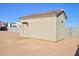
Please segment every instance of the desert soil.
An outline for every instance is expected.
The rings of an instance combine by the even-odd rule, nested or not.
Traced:
[[[77,50],[78,46],[76,45],[79,45],[79,38],[67,38],[63,40],[56,42],[42,40],[38,39],[30,38],[21,38],[19,34],[19,33],[7,31],[1,31],[0,34],[0,56],[74,56]]]

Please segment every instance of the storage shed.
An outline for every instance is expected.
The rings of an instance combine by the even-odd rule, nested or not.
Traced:
[[[64,10],[60,9],[61,10],[55,10],[42,13],[30,15],[31,16],[24,16],[20,18],[21,26],[21,33],[20,31],[21,36],[25,37],[29,37],[36,38],[43,40],[56,41],[60,40],[65,39],[66,35],[65,23],[67,18],[66,14],[65,14]]]

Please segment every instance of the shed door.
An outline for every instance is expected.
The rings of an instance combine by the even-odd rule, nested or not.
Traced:
[[[23,34],[26,35],[27,35],[28,29],[27,31],[28,23],[27,22],[23,22]]]

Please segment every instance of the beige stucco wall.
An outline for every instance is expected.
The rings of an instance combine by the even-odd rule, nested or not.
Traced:
[[[55,41],[56,40],[56,17],[36,18],[36,19],[29,19],[29,20],[24,20],[27,21],[29,23],[28,26],[25,25],[26,27],[25,28],[22,28],[22,30],[23,32],[22,33],[23,33],[23,36],[25,36],[25,37],[34,37],[34,38],[44,39],[44,40],[52,40],[52,41]],[[22,25],[22,27],[24,26]],[[23,21],[20,21],[23,22]],[[26,27],[28,27],[26,28]],[[27,29],[25,30],[25,29]]]
[[[65,22],[66,21],[65,18],[64,13],[58,17],[49,17],[41,18],[37,18],[31,19],[33,18],[25,20],[21,20],[21,22],[28,22],[28,27],[26,24],[22,24],[21,27],[21,35],[24,37],[30,37],[37,38],[45,40],[56,41],[63,39],[65,39],[66,35]],[[61,22],[62,20],[63,22],[64,23]]]
[[[65,13],[61,14],[58,18],[57,16],[56,27],[56,35],[57,33],[56,39],[58,40],[65,39],[66,35],[66,31],[65,24],[66,20],[64,14]],[[64,23],[61,22],[62,20],[63,22]]]

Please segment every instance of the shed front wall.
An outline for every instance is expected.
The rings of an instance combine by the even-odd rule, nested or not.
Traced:
[[[23,36],[25,36],[25,37],[33,37],[33,38],[39,38],[39,39],[43,39],[43,40],[51,40],[51,41],[56,41],[56,17],[36,18],[36,19],[29,19],[29,20],[26,20],[28,22],[28,26],[24,27],[23,30],[24,30],[24,33]],[[27,28],[26,28],[27,27]],[[25,30],[26,29],[26,30]]]
[[[66,19],[64,15],[64,13],[62,14],[58,17],[57,16],[56,25],[56,32],[57,36],[56,39],[58,40],[65,39],[66,35],[66,30],[65,25]]]

